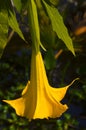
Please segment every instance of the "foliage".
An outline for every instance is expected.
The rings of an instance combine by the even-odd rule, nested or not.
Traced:
[[[26,40],[24,39],[23,35],[20,29],[19,29],[19,26],[16,17],[15,16],[14,8],[12,8],[12,6],[15,6],[20,13],[20,10],[22,10],[22,8],[23,6],[22,6],[22,1],[20,1],[18,0],[18,1],[14,0],[13,2],[10,2],[10,0],[7,3],[8,6],[5,5],[6,3],[4,3],[3,0],[0,5],[2,6],[0,8],[1,8],[0,14],[1,14],[1,16],[5,16],[6,15],[6,18],[4,20],[5,21],[4,26],[7,26],[7,27],[5,27],[5,29],[7,28],[7,30],[6,33],[3,32],[3,31],[5,31],[5,30],[2,31],[3,32],[3,37],[0,38],[3,39],[3,37],[6,37],[6,33],[8,32],[8,28],[7,28],[9,25],[13,30],[19,34],[19,36],[24,40]],[[43,0],[43,2],[48,12],[48,14],[52,23],[52,27],[54,31],[55,31],[60,39],[62,39],[68,48],[74,54],[74,49],[72,44],[72,41],[69,35],[68,35],[67,29],[66,29],[65,25],[63,24],[63,21],[58,11],[57,11],[57,9],[55,9],[54,7],[53,8],[47,4],[45,1]],[[36,30],[37,31],[30,34],[34,34],[32,35],[32,40],[34,40],[35,33],[37,35],[37,39],[38,41],[37,42],[40,44],[41,42],[40,42],[39,25],[38,26],[37,9],[36,9],[36,4],[39,5],[40,4],[40,8],[42,5],[40,0],[39,1],[35,3],[32,1],[32,10],[35,10],[33,11],[33,14],[31,14],[31,11],[30,11],[31,9],[29,9],[30,8],[29,5],[30,5],[29,1],[26,1],[26,3],[24,5],[27,5],[27,10],[29,14],[28,19],[29,18],[29,23],[31,27],[31,32],[33,30],[32,28],[35,28],[34,32]],[[4,43],[1,42],[0,45],[3,45],[3,47],[1,48],[2,50],[3,51],[4,48],[6,45],[7,41],[5,40]],[[34,21],[34,23],[30,22],[30,19],[33,19],[35,17],[36,19],[33,20]],[[1,25],[0,24],[1,28],[3,28],[3,23],[0,23]],[[57,18],[57,21],[55,21],[55,19],[53,19],[55,17]],[[3,14],[3,9],[5,13],[5,15]],[[52,9],[52,12],[50,11]],[[37,45],[36,45],[36,48],[37,48]],[[19,3],[19,5],[17,5]],[[28,11],[28,9],[30,10]],[[18,6],[20,6],[18,7]],[[32,15],[30,16],[30,15]],[[59,28],[59,27],[61,27]],[[62,30],[61,29],[62,28]],[[57,30],[59,30],[57,31]],[[1,40],[1,41],[3,41]],[[3,8],[2,7],[3,7]],[[4,18],[4,17],[3,17]],[[30,18],[29,17],[30,17]],[[59,19],[59,20],[58,19]],[[54,25],[54,26],[53,26]],[[65,38],[66,37],[66,38]]]
[[[46,8],[51,21],[53,29],[56,33],[59,38],[64,41],[64,42],[69,50],[75,55],[72,43],[72,39],[70,38],[68,34],[67,29],[63,23],[63,20],[61,16],[57,10],[56,8],[50,6],[46,3],[44,2]]]

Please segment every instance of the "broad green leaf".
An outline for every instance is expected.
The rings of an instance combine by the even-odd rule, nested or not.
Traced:
[[[21,12],[22,4],[21,0],[13,0],[14,5],[19,12]]]
[[[59,38],[60,39],[64,42],[67,48],[75,55],[74,48],[73,47],[72,40],[69,35],[66,27],[64,24],[63,20],[61,16],[56,8],[49,5],[43,0],[42,0],[44,4],[48,14],[51,21],[52,26],[53,28],[53,32],[54,30]]]
[[[10,9],[9,14],[9,16],[8,23],[11,28],[17,33],[18,33],[19,37],[20,36],[24,41],[25,39],[22,32],[21,31],[19,27],[19,25],[16,18],[15,13],[13,13]]]
[[[7,41],[8,27],[8,14],[7,9],[5,5],[6,3],[5,4],[6,0],[5,2],[1,1],[0,2],[0,59],[3,53],[3,51],[6,45]]]

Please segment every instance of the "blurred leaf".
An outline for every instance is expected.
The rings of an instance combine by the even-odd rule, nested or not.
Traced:
[[[51,69],[53,69],[55,67],[56,63],[56,61],[54,57],[54,53],[53,50],[48,50],[44,60],[46,67],[48,70]]]
[[[16,18],[15,14],[10,10],[9,13],[10,14],[9,17],[8,22],[10,27],[16,32],[17,32],[20,37],[25,41],[25,39],[19,27],[19,25]]]
[[[7,41],[8,27],[8,14],[6,4],[8,3],[5,1],[0,1],[0,57],[1,57],[4,49],[6,45]],[[6,2],[6,3],[5,4],[5,2]]]
[[[59,0],[48,0],[55,6],[58,4]]]
[[[49,49],[50,48],[56,48],[57,44],[56,43],[56,36],[55,32],[53,32],[51,25],[45,26],[47,25],[43,26],[42,25],[41,38],[42,42],[44,47]]]
[[[86,92],[86,85],[83,85],[83,88],[85,94]]]
[[[7,41],[8,28],[7,19],[7,14],[4,10],[4,12],[0,12],[0,57],[1,57],[4,49],[6,45]]]
[[[66,27],[63,22],[63,20],[57,9],[54,7],[49,6],[44,0],[43,1],[43,2],[46,8],[48,14],[51,21],[52,27],[53,27],[53,31],[55,31],[57,35],[65,44],[70,51],[75,55],[74,49],[73,46],[72,41],[69,35]]]
[[[19,12],[21,12],[22,7],[22,3],[21,0],[13,0],[14,5]]]
[[[81,66],[77,68],[77,73],[81,75],[86,75],[86,64],[82,64]]]

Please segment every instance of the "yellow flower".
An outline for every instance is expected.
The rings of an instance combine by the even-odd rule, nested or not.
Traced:
[[[68,88],[74,81],[69,85],[65,87],[61,88],[54,88],[49,85],[45,70],[45,69],[42,57],[40,51],[36,54],[34,50],[32,53],[31,70],[30,82],[29,80],[25,88],[22,93],[22,96],[20,98],[13,100],[2,100],[5,102],[11,105],[16,111],[16,112],[19,116],[23,116],[28,118],[29,120],[39,118],[41,119],[46,118],[54,118],[59,117],[68,109],[67,105],[64,105],[59,102],[64,98],[64,97]]]

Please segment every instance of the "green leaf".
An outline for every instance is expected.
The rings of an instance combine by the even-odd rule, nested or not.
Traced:
[[[21,12],[22,7],[22,3],[21,0],[13,0],[14,5],[19,12]]]
[[[6,2],[4,5],[4,2],[0,2],[0,59],[3,53],[3,51],[6,45],[7,41],[8,27],[8,14],[7,10],[5,6]]]
[[[69,35],[66,27],[64,24],[63,20],[61,16],[56,8],[47,4],[44,0],[42,0],[44,4],[48,14],[51,21],[52,26],[53,28],[53,32],[54,30],[59,38],[60,39],[64,42],[67,48],[75,55],[74,48],[73,47],[72,40]]]
[[[58,4],[59,0],[49,0],[50,2],[51,3],[55,6]]]
[[[7,14],[2,12],[0,12],[0,56],[1,58],[2,54],[7,42],[7,38],[8,30],[7,20],[6,16],[7,18]]]
[[[8,22],[10,27],[17,33],[18,33],[18,34],[25,42],[25,39],[22,32],[19,27],[19,25],[17,21],[15,13],[13,13],[10,9],[9,13],[9,17]]]
[[[54,54],[53,49],[48,49],[50,50],[47,50],[44,60],[46,68],[46,69],[50,70],[48,69],[53,69],[56,65],[56,61],[54,57]],[[52,62],[51,63],[51,61],[52,61]]]

